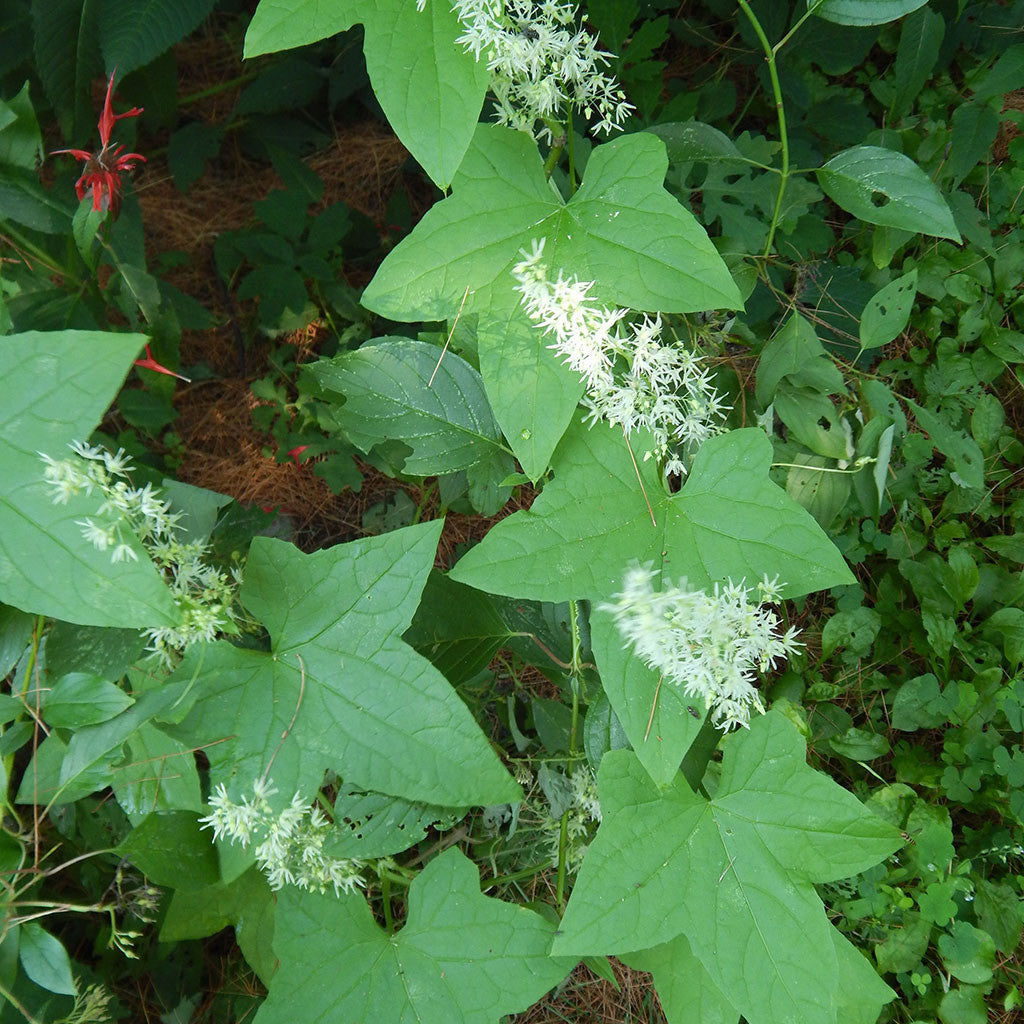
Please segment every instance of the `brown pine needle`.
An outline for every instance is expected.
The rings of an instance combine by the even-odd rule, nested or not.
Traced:
[[[653,700],[649,719],[644,737],[644,742],[646,742],[650,733],[663,679],[663,675],[659,673],[659,678],[657,684]]]
[[[643,495],[653,526],[657,527],[657,522],[652,507],[642,480],[638,465],[627,435],[623,427],[623,436]]]
[[[468,295],[469,290],[469,286],[467,285],[458,310],[450,331],[436,365],[428,382],[428,388],[432,386],[435,376],[439,369],[454,333],[460,316]]]

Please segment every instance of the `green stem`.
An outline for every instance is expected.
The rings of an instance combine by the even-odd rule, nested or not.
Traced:
[[[524,879],[536,877],[545,871],[551,864],[548,862],[519,870],[510,874],[498,875],[484,881],[481,886],[481,891],[487,891],[500,885],[510,884]]]
[[[22,1003],[18,1001],[12,993],[0,982],[0,996],[7,1001],[20,1013],[29,1024],[39,1024],[38,1018],[34,1017]]]
[[[713,725],[709,716],[704,722],[697,735],[683,759],[681,768],[685,778],[693,791],[698,792],[712,756],[721,738],[721,731]]]
[[[382,902],[386,928],[389,934],[394,934],[394,924],[391,903],[391,879],[386,875],[381,876],[382,892]]]
[[[412,521],[412,525],[419,523],[422,515],[438,486],[436,479],[426,487],[424,489],[417,507]]]
[[[224,92],[254,80],[259,75],[260,71],[250,71],[234,78],[188,95],[178,100],[178,108],[190,105],[201,100]]]
[[[781,160],[780,179],[764,251],[764,259],[770,256],[775,235],[781,215],[782,205],[790,170],[789,164],[790,158],[786,117],[776,62],[777,47],[773,48],[761,24],[746,0],[736,0],[748,19],[763,48],[769,72],[779,127],[781,146]],[[786,40],[798,26],[799,24],[786,36]]]
[[[569,186],[570,196],[574,195],[578,187],[576,175],[575,154],[573,122],[571,105],[569,106],[567,112],[566,132],[568,148],[568,159],[569,165],[568,170]]]
[[[28,252],[49,269],[67,279],[76,285],[82,285],[82,280],[67,268],[57,264],[51,256],[23,235],[7,221],[3,227],[3,233],[0,237],[6,236],[9,240],[13,239],[16,246]]]
[[[579,713],[580,678],[582,673],[581,650],[578,603],[570,600],[569,604],[572,641],[572,657],[570,669],[570,682],[572,694],[572,706],[567,767],[570,772],[576,756],[576,748]],[[560,824],[556,893],[556,899],[560,914],[565,912],[566,855],[568,844],[568,821],[569,809],[563,813]]]

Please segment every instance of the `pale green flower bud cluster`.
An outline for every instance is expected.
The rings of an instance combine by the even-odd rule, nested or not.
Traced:
[[[713,593],[687,589],[685,579],[675,586],[668,581],[661,591],[653,589],[657,574],[648,566],[634,566],[626,571],[622,592],[600,609],[613,613],[618,629],[646,665],[662,674],[665,681],[684,688],[685,696],[701,700],[710,711],[713,724],[724,730],[749,725],[750,710],[765,711],[755,685],[757,671],[764,672],[801,647],[793,627],[782,633],[780,619],[763,604],[779,600],[778,581],[765,578],[756,588],[757,600],[751,601],[752,590],[730,582],[725,586],[715,585]]]
[[[297,792],[289,805],[277,814],[268,800],[276,791],[269,782],[258,780],[253,784],[253,798],[243,797],[238,804],[230,799],[222,783],[210,799],[211,813],[200,820],[203,828],[212,828],[216,839],[228,838],[231,843],[239,842],[244,849],[258,839],[254,852],[257,863],[266,876],[271,888],[277,890],[288,884],[303,889],[322,893],[331,887],[335,894],[355,892],[366,884],[360,874],[366,861],[335,858],[324,852],[324,846],[334,832],[334,827],[317,805],[309,806]]]
[[[150,649],[170,668],[176,656],[193,643],[212,640],[222,633],[237,633],[234,609],[237,581],[205,562],[208,546],[204,541],[181,541],[180,513],[171,513],[169,503],[162,499],[158,490],[148,483],[143,487],[133,487],[128,476],[132,463],[122,449],[115,453],[77,441],[70,446],[78,459],[57,460],[43,453],[44,475],[56,504],[66,504],[74,495],[98,493],[103,499],[96,516],[77,521],[85,540],[101,551],[111,551],[111,562],[138,561],[138,543],[165,577],[181,616],[174,627],[152,627],[146,630]]]
[[[588,121],[594,119],[594,130],[608,134],[620,127],[633,109],[615,78],[603,71],[612,55],[599,49],[596,38],[578,25],[582,22],[577,5],[553,0],[454,0],[452,8],[466,29],[458,41],[479,60],[485,58],[490,74],[490,89],[497,102],[497,122],[553,142],[551,123],[565,122],[570,109],[580,110]],[[421,11],[426,0],[417,0]]]
[[[609,309],[589,297],[594,282],[581,282],[577,277],[567,278],[561,271],[553,282],[543,258],[545,240],[534,241],[530,252],[521,249],[522,259],[512,270],[526,315],[554,341],[550,346],[585,381],[587,390],[583,400],[591,423],[603,420],[622,427],[627,437],[639,429],[651,433],[655,445],[644,455],[664,461],[666,474],[685,474],[686,467],[681,456],[694,453],[708,438],[720,432],[726,408],[698,355],[680,344],[667,344],[662,338],[661,316],[644,316],[639,323],[627,323],[628,309]]]
[[[589,845],[595,826],[600,824],[602,818],[595,777],[588,767],[579,764],[567,777],[568,786],[566,866],[569,872],[575,874],[581,865]],[[540,827],[553,864],[558,864],[561,833],[561,816],[552,814],[543,815]]]

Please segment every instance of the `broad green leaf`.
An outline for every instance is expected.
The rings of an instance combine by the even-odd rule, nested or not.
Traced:
[[[149,813],[117,847],[118,854],[128,860],[151,881],[158,885],[191,891],[218,884],[220,877],[216,848],[210,840],[210,832],[201,830],[198,814],[186,811],[177,811],[170,813]]]
[[[923,87],[930,77],[938,56],[945,29],[945,21],[942,16],[926,7],[921,7],[903,22],[893,75],[895,88],[889,109],[890,119],[897,120],[911,111]]]
[[[735,1024],[740,1015],[718,988],[692,950],[685,936],[681,934],[668,941],[650,949],[617,956],[621,961],[631,968],[649,972],[652,976],[661,1006],[668,1024]]]
[[[118,765],[111,774],[109,783],[119,804],[133,823],[138,823],[147,815],[156,812],[184,811],[203,812],[204,808],[193,748],[170,736],[164,731],[146,722],[127,741],[127,752],[124,762]]]
[[[335,801],[333,814],[338,828],[324,846],[330,856],[352,859],[373,859],[392,855],[408,849],[423,839],[429,826],[450,812],[443,808],[405,800],[378,793],[367,793],[343,785]]]
[[[670,784],[676,777],[683,758],[696,737],[707,714],[703,702],[686,697],[681,687],[646,666],[618,632],[611,614],[598,608],[591,613],[591,636],[593,649],[604,691],[637,756],[653,780],[660,785]]]
[[[120,679],[143,654],[146,640],[139,630],[83,626],[57,621],[47,634],[46,653],[47,670],[53,675],[59,676],[78,671],[98,675],[110,681]]]
[[[839,977],[836,995],[837,1021],[843,1024],[876,1024],[883,1006],[895,998],[896,994],[881,978],[863,954],[836,928],[832,927],[830,932],[837,958]]]
[[[823,0],[807,0],[807,8],[823,19],[839,24],[858,26],[880,25],[893,21],[922,7],[928,0]]]
[[[657,791],[633,754],[619,750],[605,755],[598,781],[604,819],[586,857],[553,948],[554,955],[616,951],[631,946],[655,946],[683,933],[714,984],[751,1024],[777,1024],[778,1020],[825,1024],[835,1020],[838,963],[825,910],[812,883],[850,876],[876,863],[903,844],[898,832],[868,811],[854,796],[806,764],[804,742],[792,724],[777,712],[769,712],[726,741],[720,783],[712,801],[695,794],[681,777],[667,790]]]
[[[75,995],[77,989],[71,969],[71,963],[66,950],[61,942],[36,922],[30,922],[20,926],[19,958],[26,975],[39,986],[50,992],[66,995]]]
[[[547,955],[556,927],[530,910],[481,895],[476,867],[455,848],[436,857],[410,885],[407,923],[396,935],[379,928],[361,894],[339,898],[285,889],[278,896],[274,946],[281,962],[255,1024],[291,1024],[298,1019],[311,1024],[351,1021],[405,1024],[497,1024],[502,1015],[525,1009],[566,976],[575,961]]]
[[[797,387],[807,388],[826,394],[843,393],[845,389],[842,373],[828,355],[809,321],[795,312],[764,347],[758,360],[755,392],[757,400],[764,407],[772,401],[781,382],[785,380]]]
[[[565,204],[545,177],[540,155],[526,134],[493,125],[481,125],[453,182],[453,195],[433,207],[409,235],[390,253],[363,294],[363,304],[383,316],[402,321],[443,319],[456,313],[467,294],[465,312],[492,308],[491,291],[496,286],[504,296],[510,269],[534,240],[547,239],[545,254],[552,270],[596,282],[595,298],[639,310],[682,312],[743,305],[725,264],[694,217],[662,187],[668,164],[663,142],[646,133],[624,136],[593,149],[580,190]]]
[[[428,578],[420,605],[404,639],[432,662],[445,677],[456,686],[468,680],[487,667],[495,654],[514,633],[489,598],[452,580],[446,575],[434,570]]]
[[[875,146],[861,145],[840,152],[816,172],[821,188],[844,210],[866,222],[961,241],[960,235],[948,206],[936,187],[922,169],[908,157],[894,151]]]
[[[727,135],[710,125],[699,121],[656,124],[647,130],[664,141],[670,164],[676,164],[697,161],[708,163],[719,161],[735,161],[748,164],[748,160]]]
[[[768,478],[773,449],[764,432],[754,428],[734,431],[707,441],[697,456],[681,493],[667,494],[654,461],[633,460],[621,434],[601,424],[590,430],[578,422],[570,428],[552,460],[554,476],[530,508],[500,521],[451,571],[453,579],[490,592],[547,601],[578,599],[606,600],[619,590],[627,564],[651,562],[674,580],[685,577],[692,586],[707,587],[715,581],[746,579],[751,585],[765,573],[779,576],[789,597],[854,580],[843,560],[813,519]],[[633,437],[634,452],[643,451],[643,437]]]
[[[518,304],[499,303],[499,311],[481,313],[476,334],[481,372],[494,415],[527,476],[535,482],[547,471],[552,453],[569,425],[584,390],[582,379],[562,363],[550,348],[550,338],[528,319]]]
[[[939,936],[938,945],[944,968],[959,981],[970,984],[983,984],[991,979],[996,955],[996,947],[991,935],[965,921],[956,920],[952,923],[950,932]]]
[[[7,220],[47,234],[64,234],[70,230],[73,210],[41,186],[35,174],[21,169],[0,167],[0,221]]]
[[[74,728],[106,721],[133,704],[134,700],[117,686],[101,677],[82,672],[73,672],[59,678],[53,685],[46,697],[43,716],[47,724],[54,727],[67,727]]]
[[[861,349],[866,350],[884,346],[896,338],[908,324],[917,290],[917,268],[890,282],[870,299],[862,314],[860,326],[860,339]]]
[[[353,444],[365,453],[384,441],[399,440],[412,447],[412,453],[405,459],[404,472],[421,477],[460,471],[505,450],[479,374],[460,356],[427,343],[399,337],[388,337],[308,366],[307,371],[321,387],[345,400],[331,408],[331,418]]]
[[[110,552],[97,551],[83,536],[79,521],[96,514],[103,498],[81,494],[65,505],[55,505],[44,481],[40,451],[58,459],[70,457],[69,443],[87,439],[115,396],[145,339],[139,335],[67,331],[53,333],[32,332],[0,338],[0,479],[0,586],[4,601],[26,611],[97,626],[171,625],[177,622],[176,608],[161,577],[138,544],[139,562],[111,563]]]
[[[954,111],[952,117],[952,135],[948,169],[954,184],[959,184],[989,153],[1000,128],[1000,117],[990,105],[979,102],[961,104]]]
[[[519,789],[504,770],[470,713],[434,666],[399,639],[411,619],[433,561],[441,524],[436,521],[306,554],[281,541],[256,537],[250,552],[240,596],[245,607],[265,624],[271,638],[271,651],[245,650],[220,641],[182,663],[176,677],[193,685],[199,696],[180,733],[187,742],[206,748],[214,785],[223,782],[236,796],[249,792],[253,781],[269,770],[283,805],[296,791],[311,797],[319,788],[325,769],[337,770],[349,785],[441,805],[493,804],[519,799]]]
[[[195,29],[212,10],[215,0],[102,0],[102,11],[99,21],[99,36],[100,46],[108,73],[113,73],[116,67],[118,75],[123,76],[148,64]]]
[[[489,78],[485,60],[478,61],[455,40],[465,31],[447,3],[427,4],[423,12],[403,0],[335,0],[331,4],[315,0],[261,0],[245,36],[245,57],[305,45],[347,29],[359,21],[365,26],[364,53],[373,90],[397,136],[441,188],[448,186],[463,159],[477,125]]]

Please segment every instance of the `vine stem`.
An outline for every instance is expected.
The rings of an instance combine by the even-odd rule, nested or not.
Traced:
[[[567,767],[570,772],[576,756],[576,746],[579,715],[579,705],[580,677],[582,673],[581,646],[578,603],[570,600],[569,604],[572,641],[572,658],[570,668],[570,682],[572,693],[572,706]],[[565,912],[566,857],[568,845],[568,824],[569,808],[563,812],[560,823],[556,893],[556,900],[560,914]]]
[[[760,22],[746,0],[737,0],[758,38],[764,51],[774,97],[779,127],[781,147],[781,158],[780,179],[763,255],[766,260],[770,256],[775,235],[781,215],[782,205],[790,172],[790,158],[786,116],[776,62],[777,47],[772,46]],[[790,38],[804,19],[800,20],[778,45],[780,46]]]

